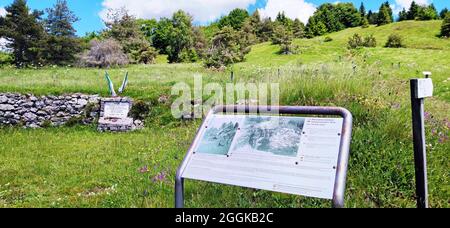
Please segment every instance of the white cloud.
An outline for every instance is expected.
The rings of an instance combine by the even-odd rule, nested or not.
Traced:
[[[303,0],[268,0],[266,5],[264,9],[259,9],[262,16],[265,17],[271,17],[273,20],[279,12],[285,12],[286,16],[292,19],[299,18],[302,22],[307,23],[309,18],[311,17],[316,10],[316,8],[313,4],[306,2]]]
[[[6,11],[5,8],[1,7],[0,8],[0,17],[4,17],[6,15]]]
[[[404,9],[402,8],[409,9],[410,6],[413,1],[415,1],[417,4],[422,5],[428,5],[430,4],[430,0],[396,0],[396,4],[398,7]]]
[[[205,23],[213,21],[226,14],[236,8],[242,8],[246,9],[249,5],[256,3],[256,0],[103,0],[103,9],[100,13],[101,19],[106,19],[107,9],[116,9],[124,7],[129,10],[130,13],[140,18],[148,18],[146,19],[154,18],[158,19],[162,17],[169,17],[177,10],[181,9],[187,12],[193,16],[195,22]]]

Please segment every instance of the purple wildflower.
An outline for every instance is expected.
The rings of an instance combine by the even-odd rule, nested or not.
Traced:
[[[425,112],[424,114],[425,120],[430,120],[431,116],[432,115],[428,112]]]
[[[159,173],[153,178],[153,182],[162,182],[166,180],[167,176],[165,172],[161,172]]]
[[[139,173],[145,173],[149,172],[148,166],[145,166],[139,169]]]
[[[441,137],[440,135],[439,141],[438,139],[439,143],[443,143],[447,141],[448,140],[448,136],[444,135],[442,135]]]
[[[437,134],[437,130],[436,129],[432,129],[431,131],[432,135],[436,135]]]

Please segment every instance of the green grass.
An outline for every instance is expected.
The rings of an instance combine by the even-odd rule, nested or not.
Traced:
[[[426,107],[433,117],[427,120],[428,167],[430,196],[430,206],[435,207],[450,207],[449,159],[450,141],[441,139],[449,135],[448,119],[450,115],[450,41],[437,38],[441,21],[416,22],[408,21],[379,27],[355,28],[331,34],[333,42],[323,42],[324,36],[308,40],[295,40],[302,50],[299,55],[283,56],[275,54],[279,47],[265,43],[254,46],[246,61],[233,66],[236,82],[280,82],[281,103],[285,105],[334,105],[348,108],[353,114],[355,119],[346,195],[346,207],[414,207],[414,176],[408,78],[421,77],[421,71],[432,71],[436,90],[435,97],[427,100]],[[55,128],[32,130],[13,128],[0,128],[0,207],[173,207],[174,174],[195,134],[199,121],[183,123],[171,117],[169,105],[157,104],[156,100],[163,94],[170,94],[171,87],[177,82],[184,81],[192,84],[194,74],[202,74],[206,82],[215,82],[222,84],[229,82],[229,71],[217,72],[203,69],[202,64],[166,64],[166,57],[160,56],[155,65],[145,66],[141,65],[108,70],[117,87],[126,71],[130,72],[130,82],[127,94],[133,98],[153,101],[152,110],[145,129],[137,132],[121,134],[103,134],[96,132],[95,127]],[[0,92],[14,92],[42,94],[56,94],[79,92],[107,95],[103,69],[57,68],[19,70],[7,67],[0,70]],[[188,181],[186,185],[186,207],[326,207],[330,205],[328,201],[201,182]],[[363,34],[374,34],[378,41],[378,47],[351,51],[346,49],[347,39],[356,32]],[[404,36],[407,49],[387,49],[382,47],[389,34],[394,31]],[[167,176],[165,180],[154,182],[153,178],[163,171]],[[146,165],[150,171],[141,174],[140,169]]]

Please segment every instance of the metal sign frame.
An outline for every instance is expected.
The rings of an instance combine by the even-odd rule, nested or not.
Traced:
[[[234,114],[242,113],[243,114],[251,113],[258,114],[274,114],[269,110],[278,110],[278,114],[303,115],[328,115],[341,116],[343,119],[343,125],[340,145],[338,159],[338,163],[336,167],[336,175],[333,194],[332,207],[337,208],[343,208],[345,203],[344,199],[346,183],[352,133],[353,116],[347,109],[339,107],[321,107],[299,106],[279,106],[275,107],[261,106],[217,106],[209,112],[208,116],[219,113],[229,113],[230,109]],[[175,208],[184,208],[184,178],[182,178],[182,174],[194,152],[194,147],[200,139],[200,131],[206,126],[206,121],[204,121],[198,131],[196,136],[183,161],[177,171],[175,181]]]

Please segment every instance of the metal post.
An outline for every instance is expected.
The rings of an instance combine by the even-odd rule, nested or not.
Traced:
[[[417,94],[419,90],[419,86],[418,79],[411,79],[411,90],[412,112],[413,135],[414,145],[415,173],[416,184],[417,208],[428,208],[428,184],[427,180],[426,147],[425,137],[424,114],[424,98],[418,98]]]
[[[184,208],[184,179],[180,177],[177,174],[177,177],[175,181],[175,208]]]

